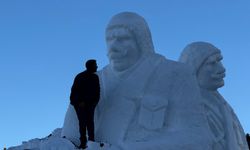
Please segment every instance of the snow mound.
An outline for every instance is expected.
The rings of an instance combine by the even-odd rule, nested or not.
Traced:
[[[61,137],[62,128],[56,128],[51,134],[46,137],[41,139],[37,138],[22,142],[22,145],[17,146],[8,148],[8,150],[79,150],[72,142],[65,138]],[[103,146],[101,146],[101,144],[97,142],[93,142],[89,141],[87,145],[88,145],[88,148],[84,150],[119,150],[119,148],[118,147],[114,147],[108,144],[103,144]]]

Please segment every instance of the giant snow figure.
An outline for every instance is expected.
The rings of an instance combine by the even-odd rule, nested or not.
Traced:
[[[199,89],[190,69],[184,64],[169,60],[159,54],[155,53],[150,31],[146,22],[142,17],[134,13],[124,12],[114,16],[109,23],[106,29],[106,34],[107,52],[110,63],[99,72],[101,91],[101,98],[96,109],[95,117],[96,141],[104,142],[111,144],[111,149],[118,150],[178,150],[182,149],[189,150],[205,150],[211,148],[211,134],[203,110],[203,105],[200,96]],[[72,140],[78,139],[77,126],[75,114],[70,105],[65,119],[62,135]]]
[[[186,63],[192,66],[194,70],[194,74],[198,81],[199,87],[200,85],[201,94],[204,100],[205,104],[206,115],[209,125],[211,132],[212,130],[214,143],[212,150],[248,150],[244,132],[238,119],[233,110],[230,106],[224,99],[217,90],[224,85],[225,69],[221,63],[222,57],[220,50],[211,44],[204,42],[195,42],[186,46],[183,51],[180,58],[180,62]]]

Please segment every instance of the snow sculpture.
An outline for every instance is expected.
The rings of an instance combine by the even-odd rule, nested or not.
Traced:
[[[105,142],[117,147],[117,149],[128,150],[173,150],[188,149],[193,150],[210,149],[210,134],[208,125],[205,119],[196,81],[187,65],[166,59],[165,57],[159,54],[155,53],[150,31],[144,18],[134,13],[128,12],[123,12],[114,16],[109,23],[106,29],[106,40],[108,52],[108,56],[110,63],[99,72],[101,88],[101,99],[97,107],[95,119],[96,127],[96,140]]]
[[[214,142],[212,150],[247,150],[247,144],[245,139],[245,135],[242,127],[236,115],[231,107],[224,99],[217,90],[224,85],[225,69],[221,63],[222,57],[220,50],[211,44],[204,42],[195,42],[186,46],[183,51],[180,57],[179,61],[188,64],[193,67],[193,72],[197,79],[199,84],[202,97],[204,99],[206,114],[210,129],[213,134],[213,138]]]
[[[108,149],[117,150],[178,150],[182,149],[189,150],[205,150],[211,148],[211,134],[203,110],[203,105],[201,101],[198,85],[188,65],[170,60],[159,54],[155,53],[150,31],[144,18],[134,13],[128,12],[123,12],[114,16],[109,23],[106,29],[106,40],[108,52],[108,56],[110,63],[99,72],[101,91],[101,98],[95,112],[95,137],[97,142],[104,142],[109,144]],[[79,133],[73,132],[78,125],[73,108],[70,105],[66,115],[62,132],[62,136],[70,137],[76,145]]]

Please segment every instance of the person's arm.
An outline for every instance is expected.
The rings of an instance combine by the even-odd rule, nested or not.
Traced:
[[[98,102],[100,98],[100,85],[98,76],[95,74],[93,74],[91,78],[91,84],[90,82],[91,90],[93,90],[88,92],[92,94],[88,95],[92,97],[89,98],[93,100],[93,104],[96,105],[97,105]]]
[[[79,97],[78,99],[79,96],[78,95],[77,89],[78,91],[78,84],[79,80],[77,75],[74,80],[73,84],[71,88],[70,99],[70,104],[72,105],[76,105],[78,102]]]

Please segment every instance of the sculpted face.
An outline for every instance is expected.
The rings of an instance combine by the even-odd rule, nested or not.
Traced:
[[[140,56],[140,51],[136,42],[135,38],[131,32],[127,29],[123,27],[116,27],[114,28],[108,29],[106,33],[106,40],[108,52],[108,56],[110,63],[112,67],[115,71],[120,72],[125,70],[129,68],[135,64],[138,60]]]
[[[223,57],[222,56],[219,52],[208,57],[200,68],[197,74],[198,81],[200,85],[200,87],[205,89],[212,90],[216,90],[224,85],[224,81],[223,79],[225,76],[225,69],[222,64],[221,61]]]

